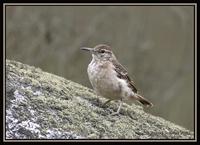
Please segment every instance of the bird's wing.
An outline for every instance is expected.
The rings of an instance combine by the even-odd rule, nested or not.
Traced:
[[[115,67],[115,71],[117,72],[117,76],[122,79],[126,80],[129,85],[129,86],[133,91],[133,92],[137,93],[137,90],[135,86],[134,85],[133,80],[132,82],[129,76],[128,77],[128,72],[127,71],[117,60],[113,60],[113,63]]]

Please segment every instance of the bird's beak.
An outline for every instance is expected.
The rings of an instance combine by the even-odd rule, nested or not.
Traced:
[[[95,50],[93,48],[83,47],[79,48],[82,50],[90,51],[88,52],[93,52]]]

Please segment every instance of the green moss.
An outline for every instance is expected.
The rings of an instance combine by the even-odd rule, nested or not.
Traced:
[[[58,76],[48,73],[36,68],[14,61],[6,60],[7,80],[7,88],[14,88],[13,92],[16,90],[25,97],[26,101],[21,103],[12,111],[15,111],[17,120],[21,121],[29,119],[33,122],[38,124],[41,136],[45,136],[47,134],[47,130],[57,129],[61,132],[61,136],[68,132],[72,132],[77,135],[87,138],[118,138],[122,139],[125,138],[132,139],[143,138],[141,139],[150,138],[166,138],[164,139],[174,138],[178,139],[183,138],[194,138],[193,132],[163,119],[144,112],[143,107],[136,105],[131,105],[123,104],[120,115],[113,116],[109,116],[110,112],[116,111],[119,104],[113,101],[104,108],[100,107],[106,100],[105,98],[95,95],[93,90],[80,85],[80,84],[70,81]],[[10,96],[6,99],[8,105],[7,108],[12,104],[14,97],[10,97],[13,93],[6,92]],[[34,112],[32,115],[30,111]]]

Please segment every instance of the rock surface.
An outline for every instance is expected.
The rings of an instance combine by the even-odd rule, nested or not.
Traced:
[[[112,102],[103,108],[102,104],[107,100],[102,97],[98,96],[90,89],[61,77],[42,71],[41,69],[29,66],[16,61],[6,60],[6,139],[194,139],[194,133],[180,126],[153,115],[146,113],[141,106],[133,104],[130,106],[124,103],[120,113],[120,115],[112,116],[108,115],[117,110],[118,104],[117,102]]]

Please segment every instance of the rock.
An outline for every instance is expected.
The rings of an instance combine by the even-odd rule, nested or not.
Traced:
[[[79,84],[58,76],[45,72],[40,69],[14,61],[6,60],[6,139],[194,139],[194,133],[182,127],[156,116],[146,113],[141,106],[133,104],[131,106],[124,103],[119,115],[113,116],[108,115],[117,110],[119,104],[114,101],[103,108],[102,105],[106,100],[105,98],[98,96],[90,89]]]

